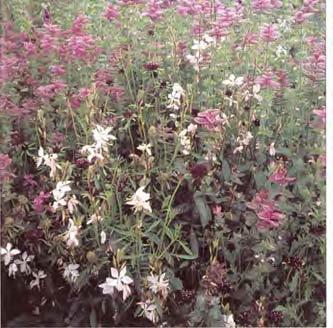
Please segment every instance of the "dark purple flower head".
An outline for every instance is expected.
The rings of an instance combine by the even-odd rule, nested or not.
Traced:
[[[159,64],[152,62],[150,62],[143,65],[143,66],[146,70],[151,71],[155,71],[159,68]]]
[[[38,186],[38,183],[34,180],[34,176],[31,174],[26,174],[25,176],[24,174],[23,180],[24,178],[23,185],[25,187],[30,188],[34,188]]]

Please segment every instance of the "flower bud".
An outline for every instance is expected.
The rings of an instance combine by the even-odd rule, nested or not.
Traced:
[[[90,251],[88,251],[86,255],[86,257],[89,263],[94,264],[92,263],[96,263],[97,259],[97,257],[95,253],[96,252]]]

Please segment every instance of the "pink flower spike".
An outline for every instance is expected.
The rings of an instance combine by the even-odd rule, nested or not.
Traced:
[[[292,182],[293,182],[297,179],[294,177],[287,177],[287,170],[283,167],[279,166],[276,170],[269,178],[269,181],[275,183],[276,183],[282,186],[285,186]]]
[[[276,228],[280,226],[284,217],[284,214],[271,207],[267,207],[257,214],[259,219],[257,223],[257,228],[262,229],[269,229]]]
[[[111,4],[109,4],[104,13],[104,17],[110,21],[110,22],[117,19],[119,16],[120,15],[118,9],[114,6]]]
[[[197,123],[201,125],[210,130],[212,130],[218,127],[223,121],[220,116],[220,111],[217,109],[210,109],[203,112],[197,114],[199,115],[193,120]]]
[[[280,37],[280,34],[276,25],[265,24],[261,27],[260,32],[260,36],[264,42],[272,42],[276,40]]]
[[[266,72],[261,76],[257,78],[256,77],[255,83],[260,85],[262,89],[263,88],[270,88],[275,89],[280,88],[280,83],[277,82],[273,80],[273,73],[269,72]]]

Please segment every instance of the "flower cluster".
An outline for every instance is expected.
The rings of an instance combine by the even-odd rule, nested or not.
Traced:
[[[95,142],[91,145],[86,145],[82,147],[81,151],[83,154],[87,154],[87,158],[89,162],[91,162],[96,159],[99,160],[103,160],[104,158],[103,154],[104,155],[108,154],[108,146],[110,142],[116,140],[116,137],[110,134],[112,127],[104,128],[99,125],[98,124],[94,130],[93,128],[93,138]]]

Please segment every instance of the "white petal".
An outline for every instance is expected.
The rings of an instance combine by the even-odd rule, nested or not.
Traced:
[[[133,283],[133,279],[128,276],[126,276],[122,278],[122,281],[123,283],[128,285],[129,284]]]
[[[10,251],[10,254],[13,256],[17,255],[21,253],[21,251],[17,249],[14,249]]]
[[[111,270],[111,276],[114,278],[118,278],[119,277],[118,270],[112,267]]]
[[[125,276],[126,274],[126,267],[124,267],[120,272],[119,277],[121,277],[121,278]]]

